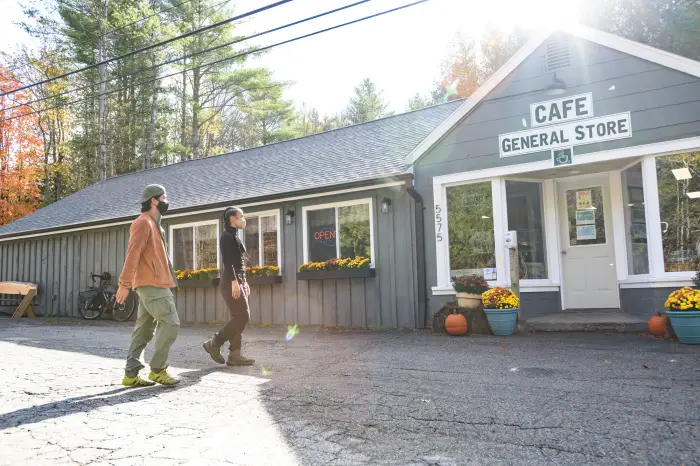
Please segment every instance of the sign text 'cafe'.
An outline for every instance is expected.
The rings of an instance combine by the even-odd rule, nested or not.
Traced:
[[[555,100],[531,104],[530,109],[531,123],[534,129],[499,135],[500,157],[507,157],[543,151],[588,144],[611,140],[632,137],[632,130],[630,116],[630,112],[626,112],[596,117],[593,112],[592,93],[588,93]]]

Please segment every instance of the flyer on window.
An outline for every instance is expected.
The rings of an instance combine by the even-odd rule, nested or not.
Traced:
[[[594,211],[590,210],[580,210],[576,212],[576,225],[588,225],[595,224]]]
[[[591,190],[587,190],[583,191],[576,191],[576,206],[577,210],[582,210],[591,209],[592,205]]]
[[[596,232],[595,225],[584,225],[580,226],[577,226],[577,240],[595,240],[597,236],[596,237]]]

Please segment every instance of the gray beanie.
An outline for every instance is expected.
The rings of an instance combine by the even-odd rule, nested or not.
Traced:
[[[165,188],[163,186],[156,184],[151,184],[146,187],[143,192],[141,196],[140,203],[144,203],[154,197],[159,197],[162,195],[166,194]]]

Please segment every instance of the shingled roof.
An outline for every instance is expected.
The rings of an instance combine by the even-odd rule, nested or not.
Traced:
[[[165,186],[171,206],[171,212],[184,211],[225,203],[234,203],[252,199],[282,197],[291,193],[322,189],[330,186],[355,183],[404,175],[410,167],[404,160],[413,149],[460,105],[460,100],[412,112],[398,115],[362,124],[252,149],[145,170],[101,181],[16,221],[0,228],[0,238],[42,231],[55,230],[134,217],[139,211],[138,199],[143,188],[149,183],[158,183]]]

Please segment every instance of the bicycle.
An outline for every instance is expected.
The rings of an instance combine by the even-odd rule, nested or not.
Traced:
[[[87,320],[94,320],[99,318],[104,312],[111,313],[115,320],[122,322],[128,320],[133,314],[136,308],[136,296],[131,290],[126,300],[121,304],[116,303],[116,291],[113,286],[109,286],[111,279],[111,274],[105,272],[99,276],[93,273],[89,274],[94,285],[88,289],[79,293],[80,301],[79,312],[82,317]],[[95,282],[98,277],[101,283],[96,287]]]

